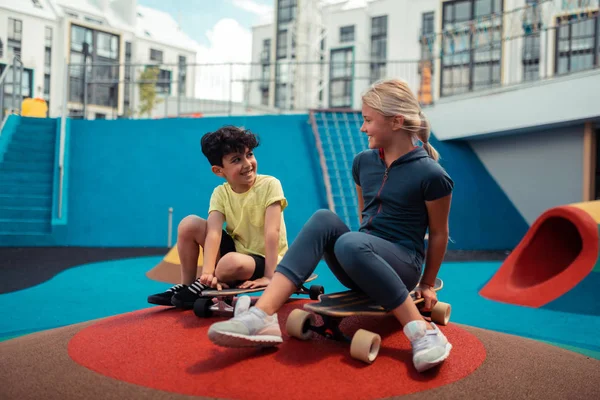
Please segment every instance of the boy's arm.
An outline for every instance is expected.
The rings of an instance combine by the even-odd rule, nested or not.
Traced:
[[[280,202],[276,202],[267,207],[265,214],[265,223],[264,227],[265,243],[265,272],[264,276],[270,279],[273,277],[277,265],[281,223],[282,207]]]
[[[212,211],[209,215],[207,221],[207,230],[203,248],[204,258],[202,272],[201,282],[205,284],[210,284],[213,280],[217,257],[220,247],[223,225],[225,218],[221,212],[217,211]]]

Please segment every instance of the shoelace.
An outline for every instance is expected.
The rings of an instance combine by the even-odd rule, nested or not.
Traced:
[[[207,286],[201,283],[199,279],[198,279],[192,283],[189,288],[193,293],[198,294],[203,290],[207,288]]]
[[[173,286],[167,291],[172,292],[176,292],[183,288],[185,286],[181,284],[177,284]]]
[[[429,333],[429,330],[422,338],[418,339],[414,342],[413,343],[413,352],[416,353],[427,348],[431,347],[435,345],[435,339],[438,336],[434,333]]]

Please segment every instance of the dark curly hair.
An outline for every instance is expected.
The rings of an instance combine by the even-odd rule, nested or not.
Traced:
[[[201,145],[202,151],[212,166],[223,166],[223,157],[233,153],[242,153],[247,149],[252,150],[259,146],[259,140],[257,136],[248,130],[243,129],[233,126],[224,126],[216,131],[207,133],[201,138]]]

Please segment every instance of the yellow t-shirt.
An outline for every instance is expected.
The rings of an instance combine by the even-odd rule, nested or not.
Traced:
[[[215,188],[210,200],[209,214],[213,211],[220,211],[225,217],[226,231],[233,238],[237,252],[244,254],[252,254],[265,257],[265,237],[264,233],[265,215],[267,207],[276,202],[281,202],[282,210],[288,206],[280,181],[272,176],[262,175],[257,175],[255,183],[246,193],[235,193],[229,184],[225,183]],[[288,248],[286,228],[282,212],[280,230],[280,236],[278,250],[278,262],[280,262]]]

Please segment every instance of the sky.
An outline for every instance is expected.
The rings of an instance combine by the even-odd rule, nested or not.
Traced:
[[[160,10],[171,14],[179,23],[183,31],[199,44],[198,58],[197,62],[203,63],[218,62],[251,62],[251,27],[258,24],[272,22],[274,0],[138,0],[138,4]]]

